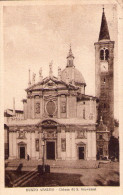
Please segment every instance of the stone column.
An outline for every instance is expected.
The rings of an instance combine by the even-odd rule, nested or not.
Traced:
[[[72,149],[71,147],[72,153],[72,159],[76,159],[76,150],[75,137],[75,133],[76,132],[72,131]]]
[[[32,105],[31,115],[33,119],[35,118],[35,114],[34,105],[35,107],[34,102],[34,96],[31,100],[31,107]]]
[[[30,143],[30,132],[27,132],[27,136],[26,134],[27,140],[27,153],[31,158],[30,150],[30,146],[31,148]]]
[[[69,96],[67,94],[67,118],[69,118]]]
[[[13,140],[13,136],[14,132],[12,132],[12,139],[11,137],[12,141],[12,158],[13,156],[14,152],[13,149],[14,151]]]
[[[31,133],[32,137],[32,157],[34,160],[35,156],[35,151],[36,153],[35,148],[35,132],[33,132]]]
[[[42,96],[42,119],[45,112],[44,109],[45,109],[44,106],[44,98]]]
[[[30,156],[32,159],[32,146],[31,148],[32,142],[32,132],[30,130]]]
[[[70,144],[69,145],[70,155],[69,156],[71,160],[72,158],[72,132],[70,130],[69,134],[69,138]]]
[[[67,131],[66,134],[66,158],[69,159],[70,157],[70,132]]]
[[[40,97],[40,116],[42,119],[43,107],[43,99],[41,95]]]
[[[91,131],[87,131],[87,149],[88,153],[87,156],[87,160],[91,159],[91,150],[92,144]]]
[[[9,132],[9,158],[13,157],[12,156],[12,132]]]
[[[16,159],[16,150],[17,146],[16,141],[16,132],[13,132],[13,155]]]
[[[17,141],[18,135],[18,131],[16,131],[16,157],[19,158],[19,156],[18,145]]]
[[[39,131],[39,159],[42,159],[42,153],[43,155],[42,150],[42,128],[40,126]]]
[[[94,102],[94,119],[95,123],[97,119],[97,112],[96,103],[96,99]]]
[[[30,105],[31,99],[29,97],[27,100],[27,114],[28,118],[31,118],[31,103]]]
[[[58,96],[58,118],[60,118],[60,105],[61,107],[60,102],[61,104],[60,100],[60,96]]]
[[[93,120],[93,114],[94,112],[93,107],[92,103],[93,105],[92,98],[90,98],[89,106],[90,108],[89,119],[92,120]]]
[[[58,132],[57,135],[57,156],[59,160],[61,157],[61,133],[60,129],[61,131],[60,127],[57,127]]]
[[[91,144],[92,142],[92,149],[91,147],[92,151],[92,159],[95,160],[96,160],[96,131],[92,131],[91,135],[92,134]]]
[[[25,119],[29,118],[28,117],[27,105],[27,101],[25,104]]]

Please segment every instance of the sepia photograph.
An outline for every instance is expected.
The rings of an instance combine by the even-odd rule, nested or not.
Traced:
[[[119,101],[118,80],[119,76],[118,69],[118,10],[117,3],[111,4],[93,4],[71,3],[54,3],[52,2],[44,4],[22,5],[17,4],[13,6],[7,4],[3,6],[2,20],[3,24],[3,55],[4,77],[4,183],[4,188],[45,187],[55,187],[112,186],[116,187],[120,186],[120,176],[119,167],[120,163],[119,140]]]

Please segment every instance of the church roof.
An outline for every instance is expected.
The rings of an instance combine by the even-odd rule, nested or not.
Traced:
[[[81,72],[74,67],[66,67],[61,73],[61,78],[65,83],[67,80],[69,76],[69,82],[73,81],[72,80],[72,72],[73,70],[74,78],[74,82],[79,84],[83,84],[86,85],[84,78]]]
[[[84,101],[89,100],[97,100],[98,98],[94,96],[87,95],[79,93],[78,92],[77,101],[81,101],[86,100]]]
[[[76,85],[85,85],[86,87],[86,84],[83,76],[81,72],[75,68],[74,63],[74,57],[72,51],[71,46],[70,44],[69,54],[68,52],[67,60],[67,64],[66,68],[62,71],[61,72],[61,80],[67,83],[74,83]]]
[[[106,18],[104,10],[104,9],[103,7],[102,19],[101,24],[99,37],[99,41],[104,40],[110,40],[110,37],[108,27]]]

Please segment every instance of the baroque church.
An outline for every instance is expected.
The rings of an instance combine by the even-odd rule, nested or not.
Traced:
[[[35,83],[35,73],[31,82],[30,78],[30,69],[29,72],[29,82],[26,90],[27,98],[23,100],[23,119],[18,120],[14,120],[13,117],[7,122],[9,138],[9,159],[27,159],[28,156],[31,159],[43,159],[41,158],[52,160],[77,160],[81,159],[86,160],[95,160],[98,158],[108,157],[108,144],[113,127],[114,111],[113,69],[114,49],[114,41],[111,42],[105,14],[103,9],[100,32],[98,42],[94,43],[95,47],[95,79],[96,97],[85,94],[86,82],[82,74],[76,67],[74,63],[74,56],[70,47],[66,60],[66,67],[62,70],[58,67],[58,77],[53,76],[52,63],[49,66],[49,75],[44,79],[42,75],[42,68],[39,72],[39,81]]]

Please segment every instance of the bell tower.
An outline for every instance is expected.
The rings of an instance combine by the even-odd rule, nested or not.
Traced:
[[[104,10],[104,7],[103,9],[102,18],[99,36],[98,42],[94,43],[95,47],[95,83],[96,97],[100,98],[99,99],[98,108],[98,113],[97,122],[99,123],[101,117],[102,117],[103,123],[107,126],[109,131],[111,132],[113,131],[114,111],[114,41],[111,41],[108,28],[107,22]]]

